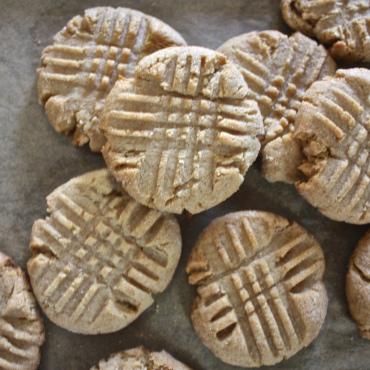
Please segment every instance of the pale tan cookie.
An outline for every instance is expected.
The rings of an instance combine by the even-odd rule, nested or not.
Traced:
[[[125,8],[98,7],[85,10],[84,15],[72,18],[64,28],[54,36],[53,44],[43,50],[41,60],[41,66],[38,70],[38,94],[40,103],[44,105],[49,121],[56,131],[67,134],[73,134],[73,142],[77,145],[82,145],[88,142],[92,151],[100,151],[105,139],[99,130],[100,115],[104,104],[105,98],[119,77],[133,77],[135,66],[142,57],[160,49],[170,46],[187,44],[182,37],[173,29],[158,19],[137,11]]]
[[[356,322],[360,333],[362,337],[370,340],[370,309],[369,311],[370,303],[370,231],[365,234],[365,235],[360,241],[352,256],[351,257],[348,271],[346,279],[346,293],[349,307],[352,316]]]
[[[164,214],[143,206],[124,194],[105,169],[87,173],[71,180],[53,191],[47,199],[49,217],[34,222],[31,237],[32,258],[28,262],[28,270],[35,295],[46,315],[54,322],[60,326],[74,332],[86,334],[96,334],[116,331],[128,325],[153,303],[153,295],[163,291],[170,282],[178,262],[181,250],[181,238],[179,226],[174,216]]]
[[[321,42],[330,48],[330,51],[334,58],[352,61],[359,61],[370,62],[370,37],[369,33],[370,15],[370,2],[366,0],[282,0],[281,5],[283,17],[290,27],[315,37]]]
[[[98,365],[94,366],[89,370],[191,370],[190,368],[176,360],[171,355],[164,351],[158,352],[153,352],[141,346],[132,349],[112,354],[107,360],[101,360]]]
[[[263,174],[270,182],[289,179],[293,180],[296,176],[297,169],[292,163],[300,161],[300,150],[292,140],[290,133],[294,130],[295,117],[305,91],[314,81],[335,73],[336,65],[324,47],[320,46],[314,41],[298,32],[289,37],[277,31],[260,31],[247,33],[233,38],[225,42],[218,50],[227,56],[238,65],[242,74],[250,89],[249,96],[258,102],[264,122],[265,134],[262,140],[262,168]],[[289,156],[290,168],[286,166],[285,156]]]
[[[264,365],[271,365],[290,357],[309,344],[317,337],[326,315],[327,307],[327,294],[322,280],[325,267],[323,252],[314,237],[299,225],[275,214],[259,211],[244,211],[228,214],[213,221],[201,234],[191,254],[187,267],[190,283],[197,285],[198,295],[193,304],[192,319],[194,327],[203,342],[217,357],[229,364],[245,367],[256,367]]]
[[[112,172],[131,196],[141,203],[161,210],[177,213],[187,210],[191,213],[198,213],[220,203],[236,192],[242,183],[247,170],[257,157],[260,147],[257,135],[263,134],[262,118],[257,103],[246,98],[248,88],[237,67],[222,54],[208,49],[197,47],[173,47],[155,53],[142,59],[137,67],[135,79],[118,81],[108,96],[103,114],[102,127],[107,139],[102,152],[108,166]]]
[[[314,83],[305,95],[303,101],[296,118],[296,130],[294,136],[301,142],[305,158],[299,168],[305,176],[304,180],[296,182],[296,187],[302,196],[329,218],[356,224],[370,223],[370,159],[369,155],[370,141],[369,137],[370,125],[370,70],[357,68],[356,69],[338,70],[335,76]]]
[[[44,341],[44,327],[28,282],[26,276],[18,266],[16,266],[10,258],[0,252],[0,369],[5,370],[33,370],[37,369],[40,361],[40,348]]]
[[[237,64],[250,90],[248,95],[258,102],[264,120],[265,134],[262,139],[262,143],[266,144],[271,141],[294,129],[294,119],[304,93],[313,82],[324,77],[335,73],[335,63],[324,48],[300,33],[296,33],[289,37],[277,31],[261,31],[248,33],[232,38],[219,47],[219,51],[223,53]]]

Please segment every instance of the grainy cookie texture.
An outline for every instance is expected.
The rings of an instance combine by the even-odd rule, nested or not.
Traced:
[[[356,322],[361,336],[370,340],[370,309],[369,311],[370,303],[370,231],[368,231],[363,238],[362,238],[350,259],[349,268],[346,281],[346,293],[349,306],[352,316]]]
[[[38,368],[40,357],[40,347],[44,341],[44,327],[36,306],[36,302],[31,292],[29,284],[22,270],[14,264],[10,258],[0,252],[0,359],[0,369],[5,370],[34,370]]]
[[[288,25],[295,29],[315,37],[330,48],[331,54],[338,59],[345,59],[351,61],[370,61],[370,37],[369,33],[370,11],[370,3],[366,0],[282,0],[281,4],[283,16]]]
[[[198,295],[193,304],[192,319],[194,327],[204,344],[218,357],[229,364],[246,367],[255,367],[274,364],[293,355],[316,338],[325,318],[327,309],[327,295],[322,279],[325,266],[323,253],[317,241],[299,225],[274,214],[258,211],[245,211],[226,215],[215,220],[203,231],[191,254],[187,267],[190,283],[197,285]]]
[[[263,174],[270,181],[278,181],[282,178],[296,178],[297,164],[301,158],[299,146],[293,139],[291,134],[294,129],[295,117],[305,91],[314,81],[335,73],[336,65],[324,47],[300,33],[296,33],[289,37],[277,31],[263,31],[261,32],[252,32],[235,37],[227,41],[218,49],[238,65],[242,74],[250,89],[248,96],[257,101],[263,117],[265,132],[262,138]]]
[[[238,68],[222,54],[208,49],[197,47],[173,47],[155,53],[142,59],[139,63],[136,72],[135,79],[118,81],[108,96],[103,114],[102,127],[107,140],[102,152],[108,166],[112,172],[131,196],[141,203],[161,210],[177,213],[187,210],[191,213],[198,213],[221,202],[237,191],[243,181],[247,170],[257,157],[260,147],[258,135],[263,134],[262,118],[257,103],[247,98],[248,88]]]
[[[106,360],[101,360],[98,365],[94,366],[91,370],[191,370],[190,368],[176,360],[171,355],[164,351],[158,352],[154,352],[142,347],[138,347],[132,349],[113,354]]]
[[[369,137],[370,125],[370,73],[369,69],[355,68],[357,69],[338,70],[335,76],[314,83],[304,96],[303,102],[297,114],[295,136],[302,144],[304,159],[299,168],[306,177],[295,184],[301,195],[328,217],[335,220],[358,224],[370,223],[370,159],[369,155],[370,141]]]
[[[179,226],[174,217],[142,206],[125,194],[104,169],[88,173],[73,179],[53,191],[47,198],[49,217],[35,221],[32,229],[31,242],[32,257],[28,262],[28,270],[35,295],[46,315],[57,324],[71,331],[86,334],[94,334],[112,332],[123,328],[134,320],[153,303],[153,295],[163,291],[169,283],[179,260],[181,249],[181,238]]]
[[[162,48],[170,46],[186,44],[180,35],[169,26],[157,19],[135,10],[124,8],[97,7],[86,10],[82,16],[76,16],[69,21],[65,28],[55,35],[53,44],[43,50],[41,60],[41,66],[38,70],[38,93],[40,103],[44,105],[49,120],[56,131],[73,135],[73,142],[77,145],[82,145],[88,142],[92,151],[100,151],[104,141],[104,137],[99,130],[100,115],[103,107],[105,98],[118,78],[133,77],[135,66],[142,57]]]

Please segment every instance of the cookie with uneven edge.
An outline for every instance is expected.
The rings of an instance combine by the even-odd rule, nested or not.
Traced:
[[[306,93],[296,118],[296,129],[294,135],[301,143],[303,150],[304,157],[299,169],[305,177],[296,183],[297,189],[304,198],[328,217],[334,220],[357,224],[370,223],[370,159],[369,155],[370,141],[369,135],[370,127],[370,102],[369,98],[370,80],[370,70],[361,68],[356,69],[338,70],[334,77],[315,82]]]
[[[370,38],[368,25],[370,21],[370,1],[356,0],[282,0],[281,5],[283,17],[290,27],[294,29],[315,37],[322,43],[329,47],[330,51],[334,58],[338,59],[342,59],[354,62],[359,61],[370,62]]]
[[[264,122],[265,134],[262,139],[262,143],[266,144],[288,132],[293,132],[295,116],[305,91],[314,81],[335,73],[335,63],[323,47],[307,37],[297,32],[289,37],[277,31],[251,32],[232,38],[219,47],[218,50],[230,58],[239,68],[250,90],[248,95],[258,102]]]
[[[38,70],[38,94],[40,103],[44,105],[49,121],[58,133],[73,134],[73,144],[82,145],[88,142],[92,151],[100,151],[104,141],[104,137],[99,130],[100,117],[105,98],[118,78],[129,78],[133,76],[135,67],[142,57],[160,49],[177,45],[187,45],[182,37],[172,28],[158,19],[137,11],[126,8],[97,7],[85,10],[82,16],[78,15],[71,19],[63,29],[54,36],[53,43],[42,51],[41,66]]]
[[[243,211],[228,214],[213,221],[202,233],[192,251],[187,267],[190,283],[196,285],[198,294],[193,304],[192,319],[195,330],[205,345],[224,362],[241,367],[258,367],[264,365],[272,365],[292,356],[304,347],[308,346],[317,336],[325,318],[327,309],[327,297],[325,288],[322,280],[325,266],[323,253],[318,243],[307,231],[297,224],[275,214],[259,211]]]
[[[107,98],[101,126],[107,140],[102,152],[108,166],[113,174],[131,196],[142,204],[164,211],[179,213],[186,210],[193,214],[215,206],[229,197],[238,190],[244,179],[245,173],[257,157],[260,147],[258,136],[263,134],[262,118],[257,104],[246,97],[248,88],[239,70],[222,54],[208,49],[197,47],[173,47],[155,53],[142,59],[139,63],[136,72],[135,79],[118,81]]]
[[[181,238],[179,226],[174,216],[164,214],[141,205],[128,196],[104,169],[90,172],[69,181],[52,192],[47,198],[49,217],[37,220],[33,225],[30,244],[32,256],[27,265],[34,293],[41,307],[49,318],[58,325],[73,332],[85,334],[94,334],[114,332],[128,325],[153,303],[155,294],[162,292],[170,282],[178,262],[181,251]]]
[[[21,269],[13,263],[9,257],[0,252],[0,344],[1,348],[0,361],[0,368],[3,370],[37,370],[40,360],[40,348],[44,341],[44,326],[37,309],[36,302],[32,294],[29,284],[25,275]]]
[[[292,175],[289,168],[284,167],[284,156],[287,151],[291,163],[299,161],[300,157],[300,152],[296,145],[291,139],[291,133],[294,129],[295,117],[305,91],[314,81],[335,73],[336,65],[324,47],[300,33],[296,33],[289,37],[277,31],[250,32],[233,38],[225,42],[218,50],[227,56],[238,65],[242,74],[250,89],[249,96],[258,102],[263,118],[265,133],[262,139],[262,168],[263,174],[270,182],[277,181],[281,178],[295,178],[296,167],[290,166],[293,170]]]
[[[107,360],[101,360],[98,365],[94,366],[89,370],[162,370],[191,370],[190,368],[176,360],[171,355],[164,351],[158,352],[151,351],[141,346],[128,350],[112,354]]]
[[[370,313],[369,309],[370,305],[370,231],[365,234],[365,235],[360,241],[351,258],[350,261],[346,279],[346,291],[347,299],[350,311],[353,318],[356,321],[358,329],[362,337],[370,340]]]

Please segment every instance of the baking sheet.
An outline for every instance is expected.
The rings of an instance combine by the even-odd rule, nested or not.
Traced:
[[[103,160],[86,148],[78,149],[71,145],[69,139],[59,135],[49,126],[42,108],[36,103],[35,72],[42,49],[51,42],[51,38],[73,16],[92,6],[104,5],[132,7],[161,18],[183,34],[188,43],[212,48],[216,48],[228,38],[252,30],[276,29],[289,33],[280,16],[278,0],[212,0],[108,1],[0,0],[0,230],[0,250],[8,254],[24,268],[29,254],[28,246],[30,230],[34,220],[45,215],[45,197],[56,187],[72,177],[103,166]],[[275,212],[297,221],[313,233],[323,246],[327,263],[325,281],[329,297],[329,306],[327,318],[319,337],[314,343],[290,359],[275,366],[274,369],[370,370],[370,342],[360,338],[348,313],[344,291],[345,274],[349,257],[356,243],[366,230],[366,226],[353,226],[335,222],[325,218],[298,196],[292,187],[280,184],[271,185],[260,177],[257,164],[250,170],[240,191],[225,203],[191,218],[181,217],[183,240],[183,253],[176,275],[167,290],[156,298],[156,303],[129,327],[110,335],[90,336],[76,335],[59,328],[46,319],[46,342],[42,350],[41,370],[85,370],[112,352],[133,347],[141,344],[154,349],[165,349],[196,370],[230,370],[235,368],[222,363],[213,356],[195,335],[189,318],[194,291],[187,283],[184,268],[192,246],[200,232],[213,218],[232,211],[247,209],[260,209]]]

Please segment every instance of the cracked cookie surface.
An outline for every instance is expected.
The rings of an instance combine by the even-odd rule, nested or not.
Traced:
[[[272,182],[281,180],[294,179],[297,171],[295,164],[301,159],[300,151],[292,136],[296,114],[306,90],[314,82],[335,73],[336,65],[324,47],[298,32],[289,37],[277,31],[268,30],[259,32],[251,32],[232,38],[217,49],[237,64],[249,88],[248,96],[257,101],[263,118],[265,133],[261,138],[262,172],[266,179]]]
[[[305,178],[295,183],[301,195],[325,215],[334,220],[357,224],[370,223],[370,159],[369,155],[370,143],[370,102],[368,92],[370,88],[370,71],[363,68],[353,68],[355,69],[338,70],[335,75],[314,83],[306,93],[296,118],[296,128],[293,136],[301,142],[304,158],[299,167]]]
[[[370,37],[369,33],[370,15],[370,4],[368,1],[356,0],[282,0],[281,5],[283,17],[290,27],[294,29],[315,37],[330,49],[333,58],[355,62],[370,62]]]

